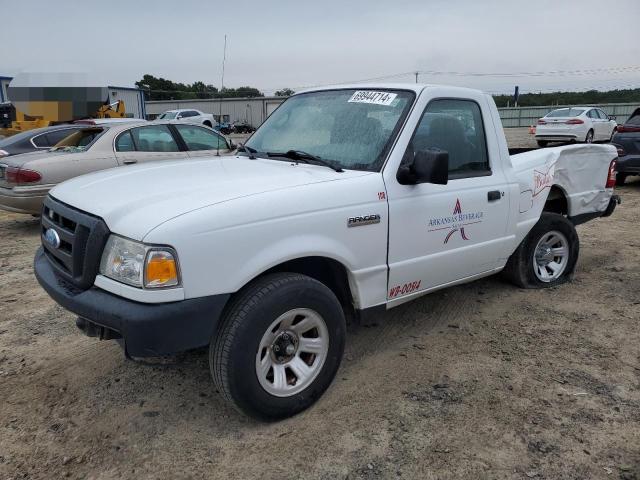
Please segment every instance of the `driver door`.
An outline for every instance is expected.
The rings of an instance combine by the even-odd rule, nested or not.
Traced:
[[[395,171],[385,172],[389,207],[389,280],[387,298],[392,300],[424,290],[428,290],[493,270],[503,263],[501,259],[513,240],[508,234],[510,197],[496,141],[487,141],[488,135],[495,135],[486,99],[480,95],[476,98],[433,98],[427,104],[408,144],[402,161],[410,161],[417,150],[436,147],[449,153],[449,180],[447,185],[423,184],[402,186],[395,177]]]

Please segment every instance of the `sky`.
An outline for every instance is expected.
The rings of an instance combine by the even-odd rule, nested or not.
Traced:
[[[146,73],[184,83],[202,82],[220,86],[225,33],[228,39],[224,83],[226,87],[253,86],[268,94],[286,86],[297,90],[310,86],[334,84],[383,77],[382,81],[416,82],[413,72],[420,71],[419,82],[476,87],[492,93],[512,92],[515,84],[523,91],[581,90],[640,87],[640,48],[636,39],[640,14],[640,0],[399,0],[384,2],[354,0],[225,2],[198,0],[111,0],[107,2],[71,0],[0,0],[3,40],[0,49],[0,76],[13,76],[21,72],[87,72],[104,85],[131,86]]]

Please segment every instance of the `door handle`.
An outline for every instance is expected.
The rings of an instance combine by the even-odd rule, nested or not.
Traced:
[[[498,190],[494,190],[496,191],[489,191],[488,194],[488,201],[495,201],[500,200],[501,196],[502,196],[500,191]]]
[[[124,161],[123,159],[123,164],[127,165],[132,164],[136,164],[137,162],[137,160],[131,159],[125,159]]]

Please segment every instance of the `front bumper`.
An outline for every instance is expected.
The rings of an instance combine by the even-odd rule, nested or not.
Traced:
[[[54,270],[41,247],[37,251],[34,262],[35,275],[40,284],[55,301],[68,310],[79,316],[78,326],[89,336],[99,336],[104,339],[121,338],[121,342],[128,356],[139,357],[157,356],[175,353],[208,345],[217,327],[221,313],[230,295],[226,294],[203,297],[175,302],[149,304],[137,302],[120,297],[95,287],[85,290],[80,290],[59,277]]]

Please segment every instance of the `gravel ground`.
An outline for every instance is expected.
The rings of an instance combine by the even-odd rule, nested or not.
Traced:
[[[640,478],[640,296],[640,230],[636,224],[640,203],[640,181],[618,189],[625,201],[612,217],[580,225],[581,254],[574,282],[548,290],[520,290],[496,277],[438,292],[392,310],[380,318],[378,327],[349,327],[346,356],[334,384],[313,408],[289,420],[265,425],[242,417],[222,401],[209,376],[206,353],[198,350],[149,365],[126,360],[117,344],[84,337],[75,329],[73,316],[56,305],[38,286],[30,266],[38,241],[38,221],[30,217],[0,212],[0,479],[109,479],[136,478],[387,479],[530,479]]]

